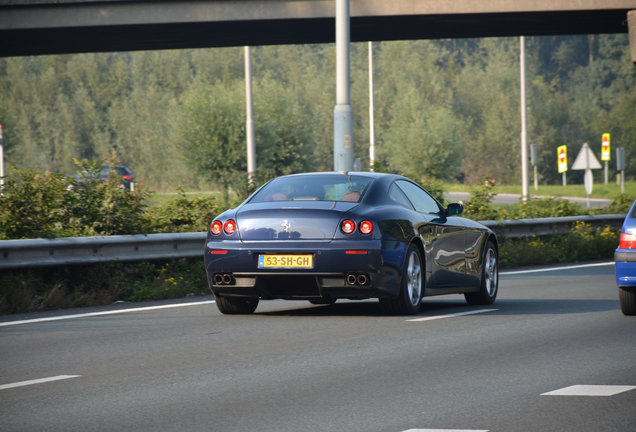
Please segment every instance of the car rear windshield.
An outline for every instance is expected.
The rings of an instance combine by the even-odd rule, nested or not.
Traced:
[[[363,176],[334,174],[335,175],[310,175],[282,177],[273,180],[260,189],[249,201],[253,203],[279,201],[336,201],[359,202],[364,193],[367,189],[373,178]]]

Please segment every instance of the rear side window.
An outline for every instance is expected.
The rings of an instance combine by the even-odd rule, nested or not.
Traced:
[[[412,204],[416,211],[424,213],[440,213],[440,208],[436,200],[430,196],[427,192],[418,186],[410,182],[402,180],[398,180],[396,183],[398,187],[402,190]]]
[[[411,203],[404,193],[396,184],[392,184],[389,191],[389,197],[393,202],[410,210],[414,209]]]

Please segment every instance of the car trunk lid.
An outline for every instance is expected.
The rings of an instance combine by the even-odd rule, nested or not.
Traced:
[[[264,203],[254,204],[246,204],[239,210],[236,216],[239,234],[242,241],[262,241],[273,240],[277,241],[300,240],[332,240],[344,213],[357,205],[357,203],[322,201],[312,201],[310,202]]]

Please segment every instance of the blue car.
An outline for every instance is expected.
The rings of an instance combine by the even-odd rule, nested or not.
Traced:
[[[626,315],[636,315],[636,201],[632,206],[624,222],[621,230],[619,247],[615,250],[615,261],[616,281],[619,291],[619,301],[622,313]]]
[[[209,283],[219,309],[223,314],[245,314],[254,312],[260,299],[307,300],[315,304],[330,304],[341,298],[352,299],[378,298],[383,311],[392,314],[413,314],[418,311],[424,296],[462,293],[469,304],[492,304],[498,292],[498,243],[495,234],[484,225],[458,216],[463,210],[461,203],[444,207],[419,185],[407,178],[398,175],[364,172],[323,172],[291,175],[275,178],[264,185],[239,206],[221,213],[210,225],[205,246],[205,266]]]

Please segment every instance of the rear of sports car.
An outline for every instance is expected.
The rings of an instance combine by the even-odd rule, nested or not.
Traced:
[[[250,299],[304,299],[327,304],[337,298],[361,299],[386,295],[381,287],[387,285],[379,280],[383,263],[380,234],[377,222],[365,216],[365,206],[360,202],[372,179],[346,177],[335,173],[333,177],[317,176],[292,176],[265,186],[238,208],[219,215],[210,225],[205,252],[205,262],[209,284],[217,299],[239,297]]]
[[[623,224],[620,236],[619,245],[615,252],[616,281],[619,291],[619,301],[622,312],[626,315],[636,315],[636,203],[635,201]]]

